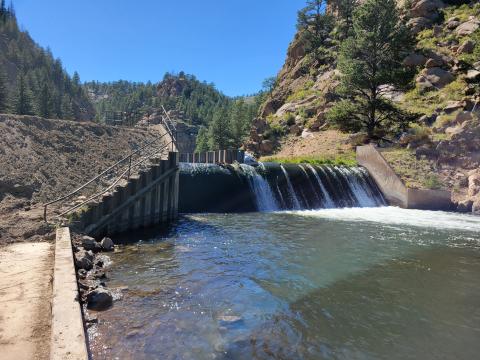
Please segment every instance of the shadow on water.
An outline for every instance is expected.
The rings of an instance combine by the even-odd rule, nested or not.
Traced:
[[[292,324],[297,332],[305,335],[299,348],[300,358],[318,358],[312,354],[321,354],[324,358],[387,359],[472,359],[477,357],[480,351],[480,287],[471,281],[480,273],[480,253],[467,248],[436,247],[431,249],[426,249],[413,257],[389,261],[326,287],[315,290],[290,305],[291,311],[299,316],[300,320]]]

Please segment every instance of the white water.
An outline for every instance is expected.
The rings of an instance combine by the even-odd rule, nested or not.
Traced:
[[[347,179],[348,185],[352,192],[360,207],[371,207],[378,206],[377,200],[370,194],[368,194],[364,185],[359,184],[359,180],[361,179],[361,175],[359,172],[355,172],[356,169],[347,169],[343,167],[335,167],[338,171],[342,173]]]
[[[271,189],[271,188],[266,179],[265,179],[258,173],[254,167],[244,164],[239,165],[244,172],[244,173],[248,175],[249,183],[250,187],[254,194],[257,207],[258,211],[264,212],[269,211],[278,211],[280,208]],[[264,166],[261,163],[260,166]]]
[[[334,208],[335,206],[334,202],[333,201],[325,187],[321,180],[321,179],[316,170],[312,165],[309,164],[307,165],[314,175],[321,189],[323,196],[325,200],[324,206],[327,208]]]
[[[290,179],[288,174],[286,170],[283,166],[284,165],[280,165],[281,168],[285,176],[287,182],[289,193],[289,195],[293,201],[294,207],[296,210],[300,210],[301,208],[301,206],[299,202],[297,197]]]
[[[419,227],[452,230],[473,231],[480,232],[480,217],[470,215],[436,211],[431,211],[404,209],[393,207],[374,207],[372,208],[357,208],[329,209],[298,211],[290,212],[297,215],[302,216],[344,221],[351,222],[369,222],[382,223],[388,225],[403,225]]]

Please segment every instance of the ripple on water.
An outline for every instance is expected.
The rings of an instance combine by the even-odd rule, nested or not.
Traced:
[[[334,209],[306,212],[257,214],[199,215],[183,218],[168,235],[121,247],[120,252],[113,254],[108,287],[123,288],[123,296],[112,309],[100,314],[98,328],[90,334],[94,358],[149,359],[254,359],[273,358],[304,359],[333,358],[407,358],[413,356],[426,359],[445,358],[475,359],[479,351],[480,315],[476,299],[480,298],[480,262],[478,236],[480,220],[464,215],[385,208],[375,209]]]

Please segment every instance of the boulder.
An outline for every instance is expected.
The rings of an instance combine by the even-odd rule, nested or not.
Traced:
[[[480,26],[480,21],[476,19],[472,19],[459,25],[455,30],[456,34],[459,36],[466,36],[471,34],[477,30]]]
[[[435,58],[430,58],[426,61],[425,66],[427,68],[441,67],[445,65],[445,62],[439,57]]]
[[[93,259],[94,257],[92,252],[90,251],[81,250],[76,253],[75,254],[75,266],[79,269],[83,269],[87,271],[91,270],[93,267]]]
[[[113,251],[114,249],[114,244],[112,240],[110,238],[106,237],[102,239],[101,244],[101,248],[105,251]]]
[[[423,30],[431,26],[432,25],[432,21],[431,20],[424,17],[416,17],[411,19],[407,22],[407,26],[411,29],[412,34],[417,34]]]
[[[475,42],[471,41],[472,40],[467,40],[458,48],[457,53],[458,54],[468,53],[468,54],[472,53],[475,47]]]
[[[457,205],[456,211],[458,212],[465,213],[470,213],[472,212],[473,204],[473,200],[468,199],[460,202]]]
[[[259,147],[260,151],[264,154],[268,154],[272,152],[274,148],[274,145],[272,141],[270,140],[264,140],[260,143]]]
[[[297,136],[301,135],[302,131],[302,130],[299,126],[295,124],[295,125],[290,126],[289,131],[292,134]]]
[[[480,192],[480,172],[476,172],[469,176],[468,181],[468,194],[470,197],[474,197],[478,195]]]
[[[425,78],[425,80],[435,87],[438,88],[442,88],[448,84],[455,80],[454,75],[449,72],[438,67],[432,67],[434,68],[425,69],[421,72],[421,76]]]
[[[267,129],[268,125],[266,121],[260,118],[256,118],[253,122],[252,127],[256,129],[258,133],[262,133]]]
[[[439,17],[438,9],[443,7],[443,3],[438,0],[420,0],[414,5],[410,12],[412,17],[421,17],[430,19],[434,20]]]
[[[100,252],[102,248],[100,244],[93,238],[88,236],[83,236],[82,239],[82,246],[83,246],[85,250],[90,251],[96,252]]]
[[[472,213],[476,215],[480,215],[480,199],[475,200],[472,206]]]
[[[468,70],[466,77],[466,80],[470,82],[475,82],[479,80],[480,80],[480,71],[471,69],[473,70]]]
[[[472,112],[468,111],[463,111],[459,113],[458,113],[455,119],[455,123],[460,124],[473,119],[473,117]]]
[[[99,287],[94,290],[89,292],[86,297],[87,303],[87,308],[91,310],[98,311],[103,311],[109,309],[113,304],[113,297],[111,293],[106,288]]]
[[[461,23],[459,22],[461,21],[455,20],[449,20],[446,25],[447,29],[452,30],[456,29]]]
[[[425,65],[427,59],[424,55],[416,53],[413,53],[409,55],[404,59],[404,65],[408,67],[416,67]]]
[[[448,105],[442,110],[447,114],[450,114],[454,112],[464,108],[464,103],[460,101],[450,101],[446,104]]]

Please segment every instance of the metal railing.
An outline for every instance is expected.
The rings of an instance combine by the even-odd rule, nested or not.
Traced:
[[[162,116],[162,123],[172,140],[172,151],[175,151],[173,147],[177,148],[177,128],[173,120],[171,119],[163,105],[161,107],[165,115],[166,116]]]
[[[167,134],[164,134],[159,137],[147,143],[140,148],[132,152],[96,176],[85,183],[75,190],[66,195],[44,204],[44,221],[47,222],[47,210],[50,205],[56,204],[70,199],[76,195],[82,194],[89,186],[94,185],[93,189],[94,195],[87,195],[85,200],[71,207],[57,216],[59,218],[79,208],[101,196],[115,188],[122,179],[129,180],[134,171],[139,170],[144,163],[160,155],[168,153],[170,146],[174,147],[173,141],[163,144],[159,144]],[[107,183],[102,185],[102,180]],[[100,186],[101,190],[97,191]]]

